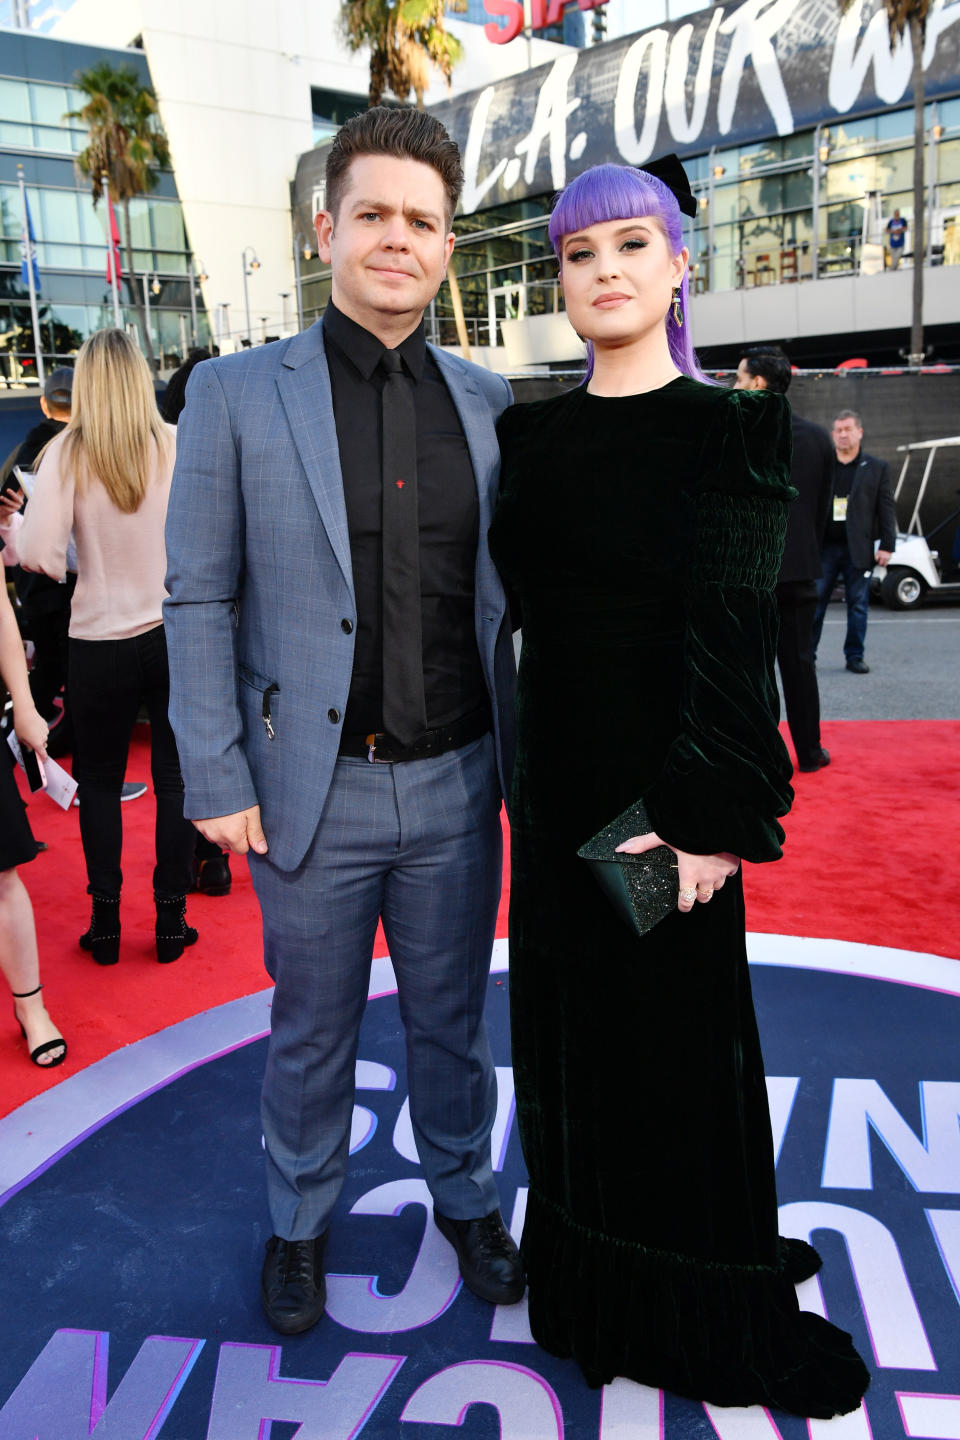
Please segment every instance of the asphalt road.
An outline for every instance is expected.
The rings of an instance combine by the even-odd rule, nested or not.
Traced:
[[[896,612],[871,604],[864,657],[871,668],[868,675],[860,676],[846,671],[843,650],[846,622],[845,604],[841,600],[832,602],[826,615],[818,653],[818,677],[823,720],[898,719],[960,719],[960,605],[956,601],[924,605],[918,612]]]

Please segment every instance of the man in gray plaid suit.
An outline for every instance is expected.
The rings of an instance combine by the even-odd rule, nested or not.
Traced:
[[[463,181],[458,151],[440,124],[422,111],[377,108],[347,122],[334,141],[327,167],[326,209],[317,219],[320,257],[332,266],[332,300],[321,321],[289,340],[201,364],[190,377],[167,527],[171,709],[184,775],[186,812],[208,839],[248,856],[263,918],[265,962],[275,986],[262,1107],[272,1234],[260,1288],[267,1317],[282,1334],[309,1329],[324,1310],[323,1248],[349,1151],[357,1047],[377,923],[383,918],[405,1027],[411,1119],[437,1225],[455,1248],[465,1284],[492,1303],[516,1302],[525,1288],[520,1256],[501,1219],[489,1148],[497,1091],[482,1012],[500,888],[500,808],[512,764],[513,648],[504,592],[485,547],[500,465],[494,423],[512,398],[506,381],[425,343],[421,314],[440,286],[454,241],[450,223]]]

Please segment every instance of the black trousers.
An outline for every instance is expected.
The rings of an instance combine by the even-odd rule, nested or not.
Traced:
[[[781,582],[776,588],[780,624],[777,655],[784,695],[787,721],[800,767],[815,764],[821,749],[819,696],[813,642],[813,625],[817,602],[817,587],[816,580]]]
[[[142,703],[146,706],[151,726],[151,769],[157,805],[154,889],[158,897],[168,899],[184,895],[192,887],[192,861],[195,831],[183,814],[183,784],[174,736],[168,719],[169,675],[164,629],[162,624],[142,634],[125,640],[92,641],[70,638],[68,692],[76,739],[74,775],[79,784],[80,828],[90,893],[118,899],[122,885],[121,852],[122,843],[121,794],[131,735]]]

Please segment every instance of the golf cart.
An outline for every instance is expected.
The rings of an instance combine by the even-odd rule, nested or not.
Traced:
[[[926,462],[910,521],[905,532],[898,531],[895,548],[887,567],[875,565],[871,585],[888,608],[903,610],[917,608],[928,591],[960,595],[960,528],[956,523],[960,514],[960,506],[925,535],[921,529],[920,510],[936,455],[941,448],[960,447],[960,436],[900,445],[897,450],[906,454],[895,491],[895,498],[899,499],[914,452],[927,452]],[[930,548],[930,541],[952,524],[954,528],[947,555]]]

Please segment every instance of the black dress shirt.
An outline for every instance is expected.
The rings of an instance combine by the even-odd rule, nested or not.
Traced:
[[[833,498],[849,498],[855,474],[860,465],[861,455],[859,450],[852,461],[842,463],[837,457],[834,466]],[[825,537],[827,541],[847,545],[846,520],[834,520],[831,506],[831,514]]]
[[[476,639],[475,620],[475,569],[479,530],[479,508],[475,477],[459,417],[437,365],[427,349],[422,325],[397,348],[415,384],[423,662],[427,721],[430,728],[446,725],[489,705]],[[372,334],[337,310],[331,301],[322,319],[343,480],[357,610],[354,665],[344,721],[345,734],[363,734],[382,730],[382,522],[381,393],[385,379],[378,362],[386,347]]]

